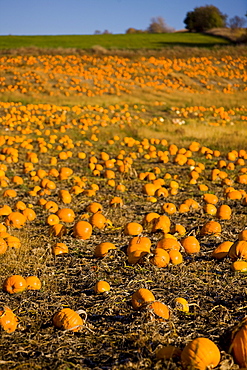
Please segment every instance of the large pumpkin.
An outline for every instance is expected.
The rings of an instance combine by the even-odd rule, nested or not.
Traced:
[[[53,318],[53,323],[55,327],[64,330],[78,331],[81,330],[82,326],[84,322],[83,320],[77,312],[69,308],[65,308],[55,314]]]
[[[247,366],[247,318],[244,318],[244,319],[240,324],[233,332],[232,341],[230,349],[237,364],[242,368],[246,368]]]
[[[201,337],[193,340],[187,344],[183,350],[181,355],[181,359],[183,367],[187,369],[200,370],[205,370],[210,367],[210,368],[214,368],[219,364],[220,360],[220,352],[216,344],[207,338]]]

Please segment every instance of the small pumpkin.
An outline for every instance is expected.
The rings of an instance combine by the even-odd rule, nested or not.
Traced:
[[[181,240],[181,243],[184,249],[187,254],[191,254],[198,253],[200,250],[200,244],[196,237],[192,236],[187,236]]]
[[[92,226],[89,222],[85,221],[79,221],[74,225],[73,229],[73,233],[75,237],[82,240],[86,240],[90,238],[92,233]]]
[[[145,303],[150,302],[154,302],[155,300],[155,298],[153,294],[150,290],[144,288],[140,288],[134,293],[133,294],[131,299],[132,307],[136,310],[140,309]]]
[[[189,312],[189,305],[187,300],[181,297],[176,297],[175,300],[175,308],[180,311],[185,312]]]
[[[211,368],[215,368],[219,364],[221,356],[218,348],[214,342],[207,338],[201,337],[193,340],[188,343],[183,350],[181,355],[181,359],[183,367],[187,369],[201,370],[205,370],[210,367]]]
[[[130,222],[125,225],[124,230],[125,235],[137,236],[138,235],[142,233],[143,229],[142,225],[136,222]]]
[[[18,324],[18,320],[16,316],[13,312],[9,307],[5,306],[1,312],[0,310],[0,327],[5,331],[8,333],[11,333],[15,331],[16,329]]]
[[[56,328],[64,330],[68,330],[76,332],[81,330],[84,323],[84,321],[79,314],[75,311],[69,308],[64,308],[58,312],[54,315],[52,320],[53,324]]]
[[[180,349],[174,346],[170,345],[166,346],[163,346],[156,351],[156,357],[157,359],[161,359],[168,360],[173,358],[180,357],[182,352]]]
[[[180,245],[180,244],[176,239],[175,237],[167,237],[163,238],[157,242],[157,248],[161,248],[167,251],[171,250],[175,250],[179,251],[181,246]]]
[[[57,211],[57,215],[61,221],[68,223],[72,223],[73,222],[75,218],[75,214],[73,210],[70,208],[62,208]]]
[[[231,270],[235,272],[241,272],[246,273],[247,271],[247,261],[237,260],[238,261],[234,261],[231,266]]]
[[[217,210],[216,217],[220,219],[227,220],[229,220],[231,217],[232,211],[230,207],[228,205],[224,204],[217,208]]]
[[[226,241],[221,243],[214,249],[214,251],[212,253],[212,257],[217,259],[219,260],[224,258],[228,255],[230,248],[233,244],[234,243],[230,241]]]
[[[0,238],[0,254],[3,254],[7,251],[8,245],[5,240],[1,237]]]
[[[54,256],[62,254],[66,254],[70,251],[68,251],[68,246],[65,244],[60,242],[53,245],[52,250],[52,252]]]
[[[113,243],[107,242],[103,242],[99,244],[95,247],[94,253],[95,257],[100,258],[101,258],[105,257],[110,250],[115,249],[116,249],[116,247]]]
[[[161,216],[155,220],[152,230],[152,232],[157,232],[161,231],[166,234],[167,233],[169,233],[170,229],[171,222],[168,216],[164,215]]]
[[[11,294],[14,294],[22,292],[27,288],[26,280],[20,275],[13,275],[7,278],[6,279],[3,284],[3,290]]]
[[[222,230],[221,226],[218,222],[214,221],[209,221],[205,223],[201,229],[200,234],[203,235],[216,235],[216,236],[220,234]]]
[[[183,261],[183,257],[181,253],[180,252],[180,251],[172,249],[173,250],[169,250],[168,254],[169,252],[170,261],[173,265],[177,265],[182,263]]]
[[[27,290],[40,290],[42,285],[41,281],[40,280],[37,276],[29,276],[25,279],[26,281]]]
[[[5,221],[6,225],[15,228],[22,228],[24,225],[27,219],[26,218],[22,213],[18,212],[11,212],[7,217]]]
[[[163,268],[167,266],[169,263],[170,259],[168,251],[165,250],[161,248],[156,248],[154,251],[153,256],[150,260],[151,263],[159,268]]]
[[[148,306],[149,311],[150,309],[152,313],[152,314],[160,319],[164,319],[168,320],[170,316],[170,312],[168,306],[165,304],[161,302],[157,301],[153,302]]]
[[[107,223],[107,221],[105,217],[101,212],[96,212],[98,213],[94,213],[89,219],[89,221],[92,226],[97,228],[101,230],[102,229],[104,229]]]
[[[101,280],[102,281],[98,281],[95,285],[94,287],[94,291],[97,295],[98,294],[110,291],[110,284],[108,282]]]
[[[241,259],[247,259],[247,241],[243,240],[239,241],[237,241],[231,245],[228,255],[229,255],[230,259],[234,260]]]

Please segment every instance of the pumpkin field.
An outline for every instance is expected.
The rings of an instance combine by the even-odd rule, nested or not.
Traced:
[[[0,280],[0,369],[87,369],[118,370],[131,369],[204,370],[213,368],[222,370],[247,368],[247,98],[247,49],[243,46],[225,46],[224,49],[182,49],[152,54],[148,52],[134,55],[85,53],[84,55],[57,53],[31,55],[22,50],[19,54],[0,54]]]

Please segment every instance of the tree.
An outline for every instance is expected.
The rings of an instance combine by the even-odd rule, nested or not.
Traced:
[[[245,26],[246,22],[246,21],[243,17],[235,16],[229,19],[229,27],[233,30],[237,29],[242,28]]]
[[[212,28],[218,28],[225,27],[226,23],[227,15],[222,14],[218,8],[212,5],[207,5],[205,6],[197,7],[192,11],[188,12],[184,21],[186,28],[187,29],[191,32],[203,32],[208,30]]]
[[[168,26],[165,21],[164,18],[160,17],[153,17],[151,20],[151,22],[147,30],[148,33],[169,33],[174,31],[174,29],[173,28]]]

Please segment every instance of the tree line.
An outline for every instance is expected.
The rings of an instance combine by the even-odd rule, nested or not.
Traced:
[[[185,28],[190,32],[204,32],[210,29],[215,28],[221,28],[228,27],[234,30],[234,29],[243,28],[246,23],[246,19],[243,17],[235,16],[231,18],[227,21],[228,16],[222,13],[218,8],[213,5],[208,5],[204,6],[197,7],[192,11],[188,11],[184,20]],[[160,17],[154,17],[146,30],[139,30],[132,27],[128,28],[126,31],[127,34],[136,33],[169,33],[174,32],[174,29],[166,24],[164,18]]]

